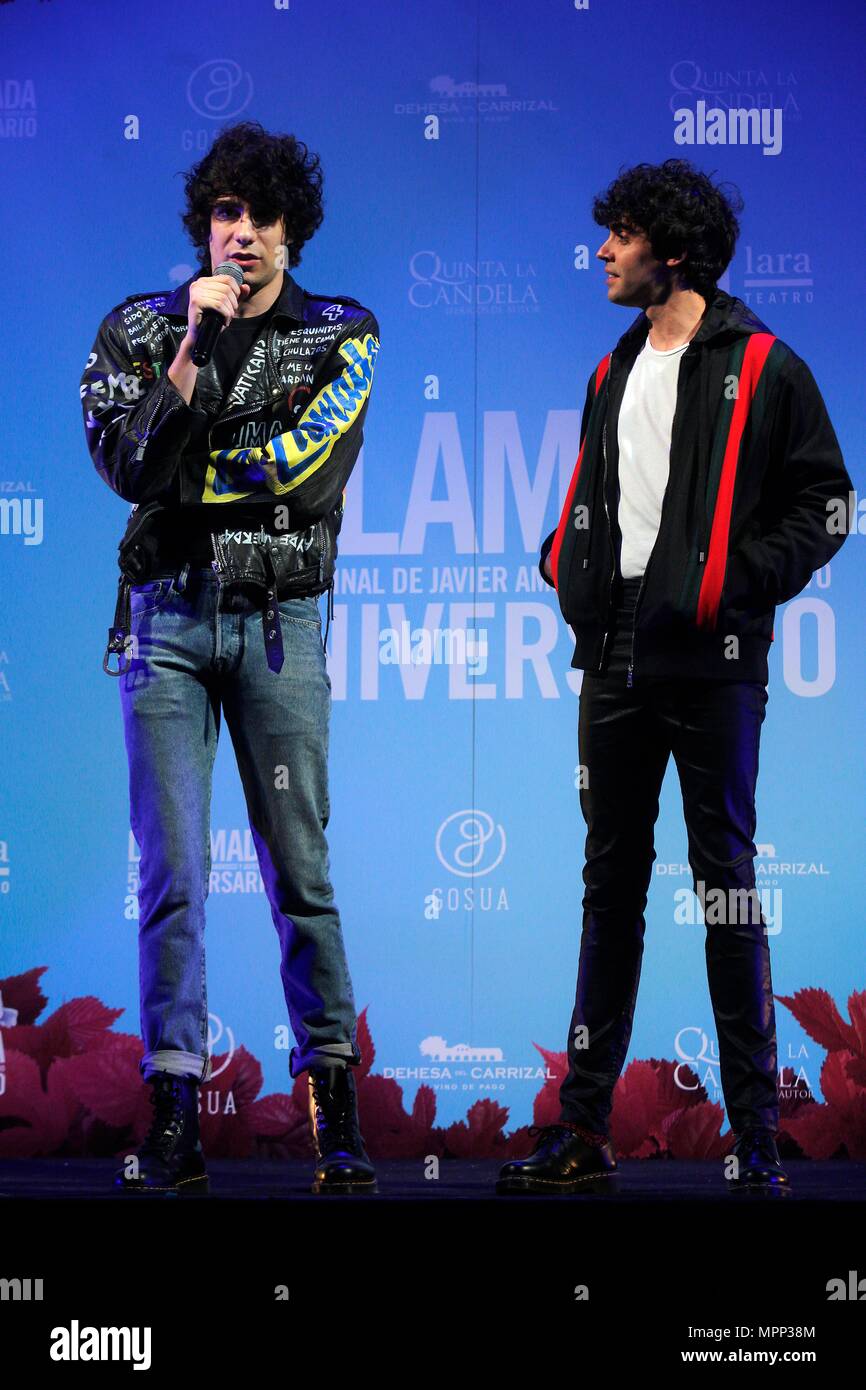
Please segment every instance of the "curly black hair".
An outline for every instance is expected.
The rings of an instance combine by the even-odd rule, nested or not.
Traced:
[[[184,175],[187,209],[181,220],[196,250],[203,270],[211,271],[209,245],[212,202],[221,195],[230,194],[249,203],[254,220],[267,224],[283,217],[288,248],[287,265],[291,269],[300,263],[302,247],[322,223],[322,172],[319,157],[293,136],[268,133],[258,121],[243,121],[219,131],[208,153]]]
[[[670,158],[658,166],[643,162],[623,171],[593,202],[592,213],[595,223],[618,232],[627,229],[646,233],[654,256],[661,261],[685,253],[686,258],[679,270],[684,284],[706,298],[713,293],[718,280],[732,259],[740,227],[736,213],[743,211],[744,202],[736,185],[713,185],[709,176],[682,159]]]

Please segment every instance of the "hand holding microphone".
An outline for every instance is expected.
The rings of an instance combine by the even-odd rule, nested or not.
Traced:
[[[196,278],[190,285],[187,335],[191,349],[191,360],[198,368],[209,363],[221,330],[236,316],[239,300],[249,298],[250,286],[244,281],[242,268],[234,261],[225,261],[217,266],[213,275]]]

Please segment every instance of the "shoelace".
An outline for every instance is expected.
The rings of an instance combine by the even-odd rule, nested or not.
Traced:
[[[777,1163],[778,1159],[775,1149],[775,1135],[759,1129],[747,1129],[738,1137],[734,1147],[735,1151],[738,1155],[747,1149],[756,1148],[762,1158],[773,1164]]]
[[[355,1151],[359,1146],[356,1136],[355,1124],[351,1115],[345,1112],[341,1113],[336,1119],[329,1122],[325,1118],[321,1108],[317,1103],[316,1108],[316,1134],[319,1147],[322,1153],[330,1152],[336,1148]]]
[[[152,1087],[150,1099],[154,1108],[154,1113],[150,1127],[143,1143],[143,1149],[160,1153],[167,1151],[182,1132],[182,1105],[179,1086],[156,1082]],[[165,1113],[170,1106],[170,1115]]]
[[[606,1137],[597,1135],[579,1126],[559,1122],[542,1126],[531,1126],[528,1131],[529,1136],[539,1135],[544,1137],[539,1139],[539,1147],[547,1137],[554,1138],[558,1137],[562,1131],[568,1134],[577,1134],[585,1143],[598,1147],[607,1142]]]

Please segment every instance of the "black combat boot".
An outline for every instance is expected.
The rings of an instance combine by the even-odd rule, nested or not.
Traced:
[[[135,1153],[136,1165],[130,1163],[131,1155],[115,1176],[114,1183],[117,1190],[147,1192],[175,1192],[179,1195],[207,1195],[208,1181],[199,1135],[198,1104],[198,1081],[194,1078],[157,1071],[147,1079],[152,1088],[151,1098],[154,1108],[153,1120],[146,1138]]]
[[[781,1164],[773,1131],[760,1127],[744,1129],[738,1136],[731,1152],[738,1158],[737,1173],[728,1179],[729,1192],[749,1196],[787,1196],[791,1190],[788,1176]]]
[[[377,1190],[375,1172],[364,1146],[358,1123],[356,1086],[351,1066],[313,1065],[309,1069],[309,1091],[311,1128],[318,1161],[311,1190],[315,1194],[346,1193],[371,1193]]]
[[[611,1195],[618,1190],[618,1173],[615,1155],[609,1140],[600,1135],[596,1136],[565,1121],[541,1127],[533,1125],[528,1132],[539,1136],[532,1154],[528,1158],[508,1161],[501,1169],[496,1187],[497,1194],[558,1193],[593,1193],[597,1195]]]

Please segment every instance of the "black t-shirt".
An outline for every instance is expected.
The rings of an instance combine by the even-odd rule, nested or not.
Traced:
[[[231,323],[221,331],[215,348],[213,357],[219,380],[223,388],[223,405],[235,381],[242,363],[257,337],[266,327],[275,310],[277,300],[262,314],[244,318],[235,317]]]
[[[202,508],[198,521],[185,524],[182,532],[165,519],[165,541],[159,545],[159,564],[173,570],[187,561],[194,567],[209,567],[215,558],[210,536],[212,530],[239,528],[243,522],[250,525],[250,505],[242,502]],[[276,308],[276,300],[265,313],[245,318],[235,318],[220,334],[212,356],[222,390],[222,406],[233,387],[241,366],[256,339],[264,332]]]

